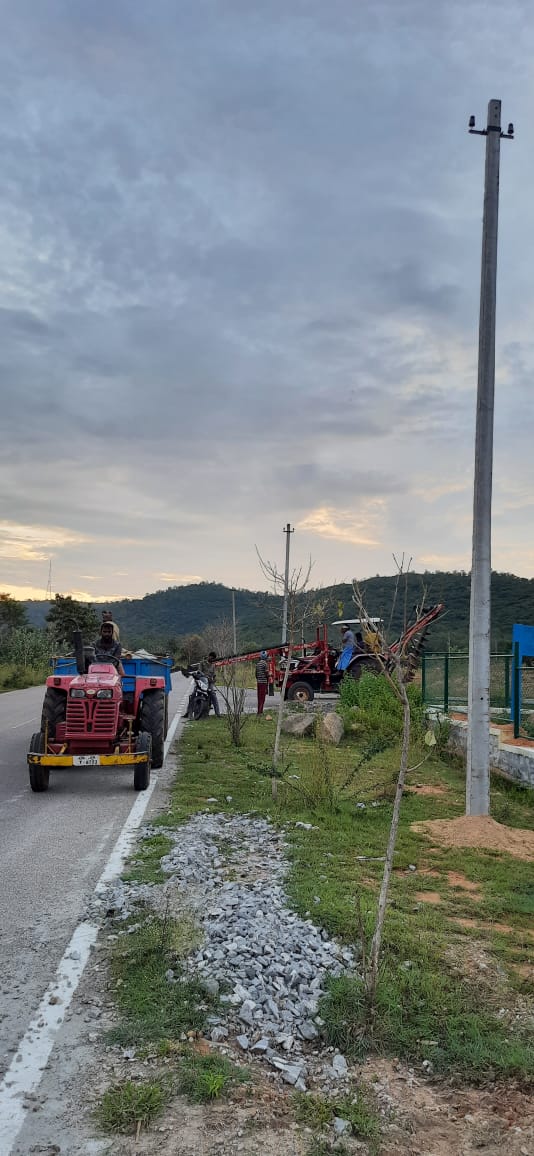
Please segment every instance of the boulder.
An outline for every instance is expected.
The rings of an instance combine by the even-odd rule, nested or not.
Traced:
[[[323,717],[321,731],[323,739],[327,742],[338,745],[344,734],[344,725],[340,716],[335,713],[328,713]]]
[[[294,714],[285,718],[282,723],[282,731],[287,734],[300,738],[313,734],[315,726],[315,717],[311,714]]]

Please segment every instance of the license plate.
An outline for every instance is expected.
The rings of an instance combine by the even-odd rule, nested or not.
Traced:
[[[78,766],[96,766],[100,765],[100,756],[95,754],[87,754],[85,755],[81,755],[73,756],[73,765]]]

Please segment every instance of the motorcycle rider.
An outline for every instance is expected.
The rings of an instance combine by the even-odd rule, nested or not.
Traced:
[[[213,706],[216,717],[220,717],[220,710],[217,695],[215,688],[216,672],[215,664],[217,657],[216,653],[212,651],[208,655],[200,664],[200,670],[207,676],[209,683],[209,695],[210,707]],[[183,717],[186,719],[193,717],[193,704],[195,696],[195,688],[190,695],[187,709]],[[187,676],[188,672],[184,670],[181,672]]]
[[[216,717],[220,717],[220,710],[218,702],[217,693],[215,689],[216,675],[216,670],[215,663],[217,659],[216,653],[212,651],[208,655],[207,659],[202,664],[202,669],[209,681],[210,687],[210,704],[213,706]]]

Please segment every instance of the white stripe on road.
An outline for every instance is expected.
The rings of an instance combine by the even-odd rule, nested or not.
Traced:
[[[23,1099],[36,1091],[54,1045],[56,1036],[81,979],[93,946],[96,942],[100,927],[96,922],[84,921],[77,926],[58,967],[55,978],[46,991],[0,1085],[0,1156],[9,1156],[28,1110]],[[97,895],[102,893],[108,884],[120,874],[156,784],[158,777],[153,777],[147,790],[139,794],[128,816],[113,850],[95,889]],[[188,690],[171,722],[164,751],[166,757],[174,737],[189,694]]]
[[[24,721],[18,724],[11,725],[8,729],[18,729],[19,727],[26,726],[33,722],[38,721],[38,716],[34,716],[34,717]]]

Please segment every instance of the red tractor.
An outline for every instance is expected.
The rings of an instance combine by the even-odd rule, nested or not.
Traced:
[[[149,786],[151,769],[162,766],[168,722],[168,697],[171,687],[172,658],[142,657],[122,658],[125,676],[121,678],[113,662],[95,662],[93,648],[83,646],[80,635],[75,632],[75,656],[54,658],[54,672],[47,680],[40,729],[32,737],[27,758],[31,788],[35,793],[48,790],[50,768],[94,766],[114,767],[134,766],[134,790],[144,790]]]
[[[369,631],[361,646],[356,648],[353,657],[344,671],[336,669],[340,651],[329,643],[327,625],[322,625],[317,628],[314,642],[293,645],[290,657],[288,647],[266,648],[269,665],[269,681],[272,686],[282,687],[285,674],[285,668],[289,656],[290,668],[285,693],[286,699],[303,702],[311,701],[316,693],[338,693],[343,676],[359,679],[364,671],[379,672],[384,668],[392,670],[395,663],[395,656],[400,650],[401,660],[408,680],[413,679],[430,624],[444,613],[445,607],[440,603],[419,614],[415,620],[393,644],[382,652],[380,648],[381,638],[379,631]],[[220,660],[218,665],[242,661],[252,661],[260,657],[260,651]],[[374,626],[379,625],[380,619],[367,619],[368,624]],[[344,619],[334,625],[350,622],[354,624],[359,620]]]

